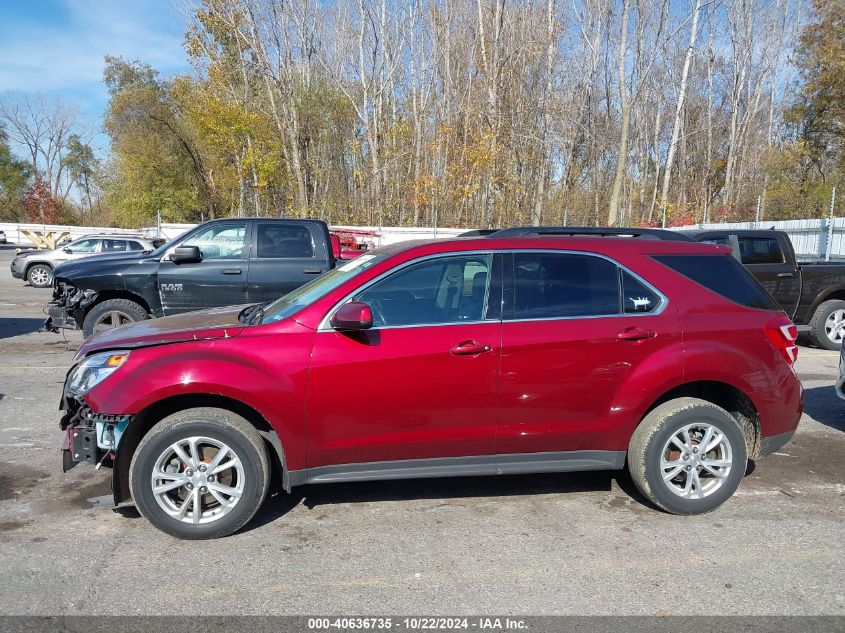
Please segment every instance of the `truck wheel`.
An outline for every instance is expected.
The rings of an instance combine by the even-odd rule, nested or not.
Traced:
[[[255,515],[265,497],[270,482],[270,465],[262,439],[254,427],[243,418],[229,411],[213,408],[192,408],[170,415],[157,423],[141,441],[131,460],[129,478],[132,496],[139,512],[157,528],[175,537],[185,539],[206,539],[222,537],[237,531]]]
[[[712,403],[695,398],[684,397],[672,400],[657,407],[645,417],[634,433],[630,441],[628,455],[628,467],[634,483],[643,495],[656,505],[672,514],[689,515],[709,512],[718,507],[734,493],[743,478],[747,463],[746,441],[743,434],[735,420],[727,411]]]
[[[51,267],[45,264],[35,264],[30,267],[27,272],[27,280],[31,286],[38,288],[51,287],[53,279]]]
[[[819,347],[830,350],[840,350],[845,332],[845,301],[839,300],[828,300],[820,304],[813,315],[809,325],[812,342]]]
[[[110,299],[95,305],[85,316],[83,324],[83,333],[86,338],[92,334],[149,318],[145,309],[136,302],[126,299]]]

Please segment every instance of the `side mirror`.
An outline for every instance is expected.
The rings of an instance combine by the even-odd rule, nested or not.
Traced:
[[[73,250],[69,248],[64,248],[63,251],[64,253],[69,254],[73,254]]]
[[[373,325],[372,309],[367,304],[353,301],[343,304],[335,313],[331,319],[331,326],[336,330],[354,331],[370,329]]]
[[[190,263],[194,263],[202,261],[202,254],[198,246],[178,246],[170,255],[170,260],[177,264]]]

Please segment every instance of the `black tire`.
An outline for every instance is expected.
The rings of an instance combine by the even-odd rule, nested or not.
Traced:
[[[675,399],[658,406],[645,417],[635,431],[630,441],[628,455],[628,469],[636,486],[645,497],[657,506],[672,514],[687,515],[706,513],[715,509],[733,495],[743,478],[747,465],[747,453],[745,437],[735,419],[724,409],[712,403],[695,398],[685,397]],[[723,434],[732,454],[731,466],[724,479],[716,478],[703,471],[706,482],[722,483],[710,492],[704,491],[702,498],[685,498],[673,492],[670,486],[679,479],[685,483],[689,477],[682,469],[669,484],[663,481],[661,462],[663,451],[672,436],[689,424],[702,423],[712,426]],[[683,455],[679,450],[677,460],[682,463]],[[688,458],[695,468],[692,454]]]
[[[841,342],[836,342],[830,339],[826,330],[826,323],[828,318],[835,312],[839,310],[845,310],[845,301],[839,300],[828,300],[820,304],[814,313],[809,323],[810,331],[810,337],[813,344],[824,349],[838,351],[841,347]]]
[[[130,490],[138,511],[157,528],[177,538],[193,540],[219,538],[236,532],[253,518],[266,496],[271,476],[270,464],[262,438],[253,426],[243,418],[229,411],[213,408],[192,408],[171,415],[158,422],[141,441],[132,458],[129,472]],[[152,473],[157,462],[177,440],[198,436],[222,442],[239,458],[243,470],[242,493],[229,511],[211,522],[196,524],[183,521],[170,515],[158,502],[152,488]],[[191,494],[187,489],[179,488],[173,494]],[[214,504],[209,494],[202,498]],[[200,516],[204,517],[204,508]]]
[[[86,338],[92,334],[101,319],[111,317],[119,320],[121,325],[148,319],[149,315],[143,307],[137,303],[128,299],[110,299],[95,305],[86,315],[83,322],[83,333]],[[116,323],[113,327],[117,327]]]
[[[27,269],[26,278],[31,287],[40,288],[51,287],[53,280],[52,276],[53,272],[52,268],[46,264],[34,264]]]

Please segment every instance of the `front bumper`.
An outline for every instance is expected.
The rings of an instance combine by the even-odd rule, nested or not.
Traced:
[[[124,431],[131,421],[133,416],[97,414],[82,400],[64,393],[60,407],[66,413],[61,417],[60,427],[65,433],[62,449],[63,470],[66,472],[82,461],[99,466],[112,466],[114,461],[117,449]]]
[[[56,281],[53,293],[53,300],[49,303],[47,309],[48,317],[41,329],[47,331],[57,332],[61,329],[81,329],[86,309],[90,304],[96,300],[97,292],[90,290],[81,290],[68,283]]]
[[[11,276],[16,279],[24,279],[24,267],[22,263],[18,264],[14,258],[10,264],[10,268]]]

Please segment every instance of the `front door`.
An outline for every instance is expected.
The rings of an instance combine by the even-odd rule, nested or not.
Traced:
[[[493,266],[493,254],[453,255],[422,259],[381,278],[351,297],[372,306],[375,327],[364,332],[342,333],[324,327],[317,333],[310,367],[308,395],[309,422],[308,455],[309,481],[338,474],[365,479],[377,471],[382,479],[394,471],[406,477],[442,474],[491,474],[496,423],[497,391],[501,330],[500,313],[500,266]]]
[[[633,387],[628,377],[636,373],[648,380],[641,388],[655,388],[647,382],[665,368],[656,366],[644,371],[645,364],[657,358],[668,359],[679,376],[682,370],[681,330],[676,312],[655,289],[607,259],[590,254],[523,251],[513,254],[513,273],[512,298],[504,309],[500,398],[501,419],[496,450],[497,468],[502,472],[519,472],[524,453],[542,453],[549,470],[567,470],[567,463],[579,465],[579,469],[621,467],[630,429],[621,428],[630,418],[630,407],[640,407],[642,396],[633,392],[630,402],[620,389]],[[678,351],[661,355],[655,352],[668,347]]]
[[[167,315],[201,309],[246,303],[246,285],[248,274],[247,232],[249,227],[246,221],[231,221],[202,228],[178,246],[199,246],[203,260],[193,263],[173,263],[167,254],[161,259],[159,271],[159,289],[163,311]]]

